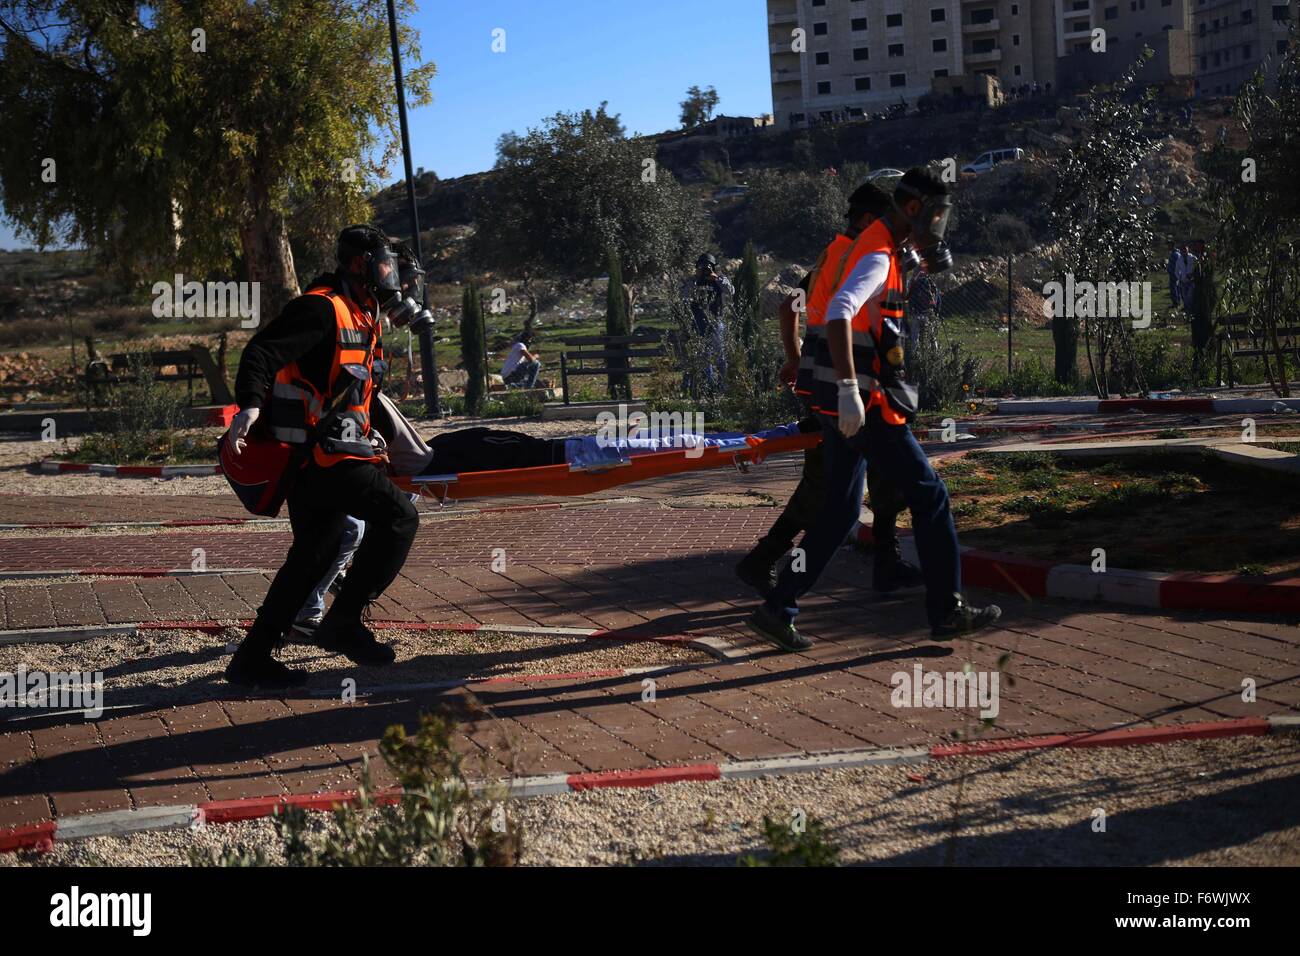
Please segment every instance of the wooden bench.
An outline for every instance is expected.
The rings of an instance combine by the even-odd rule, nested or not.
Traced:
[[[629,336],[587,336],[560,340],[565,349],[560,353],[561,380],[563,404],[570,405],[569,377],[575,376],[647,374],[655,369],[634,365],[634,359],[665,357],[668,353],[663,343],[663,331],[646,327]],[[627,399],[631,399],[631,382],[629,377]]]
[[[1246,313],[1235,313],[1222,318],[1217,336],[1218,342],[1218,353],[1216,365],[1216,381],[1223,381],[1223,367],[1226,362],[1228,387],[1235,386],[1234,358],[1263,357],[1268,361],[1274,357],[1271,336],[1258,326],[1252,326]],[[1300,363],[1300,327],[1279,327],[1276,331],[1277,339],[1283,355]]]
[[[235,401],[224,376],[207,348],[196,344],[185,350],[161,350],[148,352],[111,354],[107,359],[98,359],[88,364],[85,374],[86,384],[92,388],[107,386],[135,380],[132,365],[133,361],[142,361],[153,369],[157,381],[185,381],[188,386],[189,405],[194,405],[194,381],[205,380],[209,387],[211,404],[226,405]],[[165,372],[169,368],[174,368],[175,372]]]

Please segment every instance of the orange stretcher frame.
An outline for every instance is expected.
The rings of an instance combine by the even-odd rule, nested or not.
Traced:
[[[392,481],[402,490],[440,501],[503,496],[579,496],[618,486],[676,474],[712,469],[729,465],[740,467],[757,464],[769,456],[800,451],[819,445],[821,432],[803,434],[769,439],[746,438],[747,449],[706,447],[701,455],[689,458],[688,453],[697,449],[675,449],[628,456],[619,462],[590,468],[576,467],[567,464],[445,475],[395,476]]]

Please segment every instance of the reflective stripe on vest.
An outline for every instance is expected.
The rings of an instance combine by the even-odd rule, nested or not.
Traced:
[[[851,343],[855,374],[865,409],[880,406],[881,416],[887,424],[905,424],[907,420],[889,406],[879,385],[880,364],[875,344],[883,318],[902,319],[904,306],[902,272],[896,249],[896,238],[884,219],[875,222],[858,236],[840,263],[833,291],[838,293],[844,280],[865,256],[880,253],[889,256],[889,269],[882,295],[866,303],[851,319]],[[835,371],[828,340],[823,336],[815,357],[811,403],[814,410],[829,417],[838,417],[838,377]]]
[[[328,288],[315,288],[305,294],[328,298],[333,306],[336,327],[335,346],[328,374],[328,394],[323,394],[303,376],[296,361],[278,371],[272,388],[271,403],[271,431],[278,440],[296,444],[304,443],[319,430],[323,417],[328,417],[324,432],[313,450],[313,456],[318,466],[327,467],[345,459],[372,460],[376,457],[369,442],[370,426],[368,411],[374,387],[373,376],[374,356],[381,353],[378,327],[370,317],[347,298]],[[364,367],[367,378],[362,382],[343,369],[348,365]]]

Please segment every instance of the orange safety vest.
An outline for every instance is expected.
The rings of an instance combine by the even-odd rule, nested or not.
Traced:
[[[840,263],[853,245],[853,239],[843,234],[838,234],[824,250],[813,267],[806,305],[806,328],[794,390],[797,395],[810,399],[813,393],[815,358],[818,343],[822,335],[826,311],[835,290]]]
[[[844,279],[864,256],[882,252],[889,256],[889,271],[882,294],[867,302],[852,319],[852,348],[855,370],[865,410],[878,406],[885,424],[904,425],[908,420],[888,404],[880,385],[881,357],[876,348],[885,318],[901,325],[905,307],[903,272],[897,251],[897,242],[887,222],[881,218],[861,233],[839,263],[833,283],[833,292],[838,292]],[[812,407],[818,414],[838,418],[838,381],[827,340],[822,334],[814,356]],[[901,367],[903,359],[901,345],[887,359],[892,367]]]
[[[328,394],[323,394],[303,376],[296,360],[276,374],[271,397],[271,424],[274,438],[292,444],[303,444],[309,440],[324,416],[331,418],[313,451],[314,460],[320,467],[329,467],[345,459],[378,460],[370,441],[369,407],[376,384],[374,380],[376,358],[382,363],[382,348],[378,322],[349,299],[330,288],[313,288],[305,293],[329,298],[334,308],[337,335],[334,353],[328,376]],[[346,364],[365,368],[364,382],[343,369]]]

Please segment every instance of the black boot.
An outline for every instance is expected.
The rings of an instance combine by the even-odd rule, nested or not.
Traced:
[[[225,671],[225,679],[233,685],[271,690],[283,690],[303,686],[307,681],[307,674],[300,670],[291,669],[278,661],[269,653],[256,649],[250,650],[245,643],[237,649]]]
[[[360,619],[327,614],[314,636],[314,643],[323,650],[341,654],[358,665],[381,666],[393,663],[397,655],[391,647],[378,641],[375,636]]]
[[[898,538],[884,541],[876,541],[874,551],[872,577],[873,589],[878,593],[890,593],[897,590],[924,586],[924,578],[919,568],[903,559]]]

